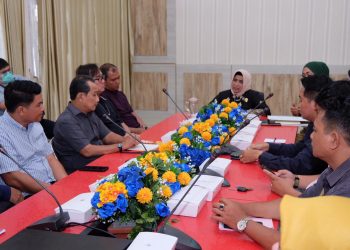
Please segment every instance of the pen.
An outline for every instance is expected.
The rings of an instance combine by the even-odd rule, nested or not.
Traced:
[[[275,144],[276,139],[275,137],[273,141]]]

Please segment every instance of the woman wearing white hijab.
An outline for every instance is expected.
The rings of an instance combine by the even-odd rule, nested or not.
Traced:
[[[259,102],[264,100],[264,93],[256,91],[251,89],[251,74],[247,71],[243,69],[238,69],[234,74],[231,84],[231,89],[220,92],[212,101],[212,102],[216,99],[219,104],[221,101],[228,98],[230,101],[234,101],[241,104],[242,108],[246,110],[252,109],[259,105]],[[263,109],[267,107],[269,112],[266,112],[266,115],[271,115],[270,110],[266,103],[262,103],[259,107],[259,109]]]

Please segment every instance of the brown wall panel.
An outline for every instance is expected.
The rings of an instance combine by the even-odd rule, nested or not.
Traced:
[[[269,106],[273,115],[291,115],[290,110],[292,103],[297,103],[299,98],[300,80],[300,75],[284,74],[279,75],[273,74],[252,74],[252,88],[259,91],[264,92],[266,97],[269,93],[274,93],[274,96],[267,101],[267,103]]]
[[[183,86],[184,94],[184,100],[186,101],[193,96],[199,98],[197,109],[202,106],[206,104],[215,97],[218,92],[222,89],[222,83],[223,79],[222,74],[218,73],[184,73],[184,88]]]
[[[131,99],[131,104],[134,110],[141,110],[168,111],[168,101],[166,96],[162,92],[162,88],[167,88],[168,82],[168,78],[167,73],[161,73],[139,72],[132,72]]]
[[[167,0],[131,0],[131,19],[132,27],[134,38],[134,56],[166,56],[167,54]]]

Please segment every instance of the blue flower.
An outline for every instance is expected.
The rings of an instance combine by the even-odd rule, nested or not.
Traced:
[[[204,147],[209,148],[211,145],[211,143],[207,141],[205,141],[204,142],[203,141]]]
[[[168,207],[165,203],[157,203],[159,204],[155,204],[157,205],[155,206],[157,214],[162,217],[166,217],[169,216],[170,212],[169,208]]]
[[[128,201],[125,196],[124,194],[119,194],[116,201],[116,205],[117,209],[118,209],[123,213],[125,213],[128,206]]]
[[[142,171],[139,167],[135,166],[129,166],[122,169],[118,172],[118,179],[123,182],[130,178],[134,178],[136,176],[141,176],[143,177],[144,175]]]
[[[183,135],[184,138],[188,138],[190,140],[194,139],[193,138],[193,136],[191,132],[185,132]]]
[[[190,172],[191,170],[191,169],[187,164],[183,163],[181,165],[181,170],[184,172]]]
[[[213,137],[211,141],[211,144],[214,145],[219,145],[220,143],[220,139],[217,135],[216,137]]]
[[[140,178],[138,179],[134,178],[130,178],[124,182],[128,191],[128,195],[131,197],[135,197],[137,193],[140,189],[144,187],[144,184]]]
[[[223,126],[222,124],[221,129],[223,132],[228,132],[228,127],[224,125]]]
[[[191,170],[191,169],[187,164],[183,163],[182,164],[175,162],[174,165],[174,167],[178,168],[182,171],[180,172],[190,172]]]
[[[242,123],[243,121],[243,117],[241,116],[237,116],[236,119],[236,123]]]
[[[181,144],[179,148],[179,152],[181,156],[182,159],[186,157],[187,155],[187,151],[189,147],[185,144]]]
[[[178,191],[179,191],[181,187],[179,182],[178,181],[176,182],[171,183],[167,182],[165,184],[167,185],[171,188],[172,192],[172,194],[174,194]]]
[[[116,212],[117,208],[116,204],[112,203],[108,203],[104,204],[99,210],[98,208],[98,214],[102,219],[106,219],[110,217]]]
[[[100,194],[99,192],[95,192],[95,193],[91,200],[91,204],[94,208],[98,208],[97,205],[100,201]]]

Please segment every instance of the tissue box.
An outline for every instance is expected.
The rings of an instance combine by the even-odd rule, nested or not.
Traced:
[[[203,188],[207,190],[208,192],[207,199],[205,200],[210,201],[214,200],[213,199],[220,190],[221,188],[221,186],[224,180],[224,178],[215,176],[206,175],[202,175],[196,183],[195,186]],[[191,181],[191,182],[189,185],[199,177],[197,176],[195,176]]]
[[[209,165],[208,169],[209,169],[216,172],[221,176],[224,177],[228,170],[228,167],[232,161],[229,159],[221,158],[217,158]],[[209,159],[208,159],[202,163],[199,168],[201,170]]]
[[[174,213],[175,215],[179,215],[192,217],[196,217],[205,203],[208,193],[207,189],[205,189],[201,187],[194,186],[191,190],[186,196]],[[187,190],[188,186],[184,188],[183,188],[179,191],[173,195],[167,203],[170,210],[172,210],[176,206]]]
[[[152,250],[175,250],[176,244],[178,240],[178,238],[176,237],[164,234],[151,232],[140,232],[128,248],[128,250],[143,250],[147,249]]]
[[[69,223],[70,222],[84,223],[90,221],[94,216],[92,212],[92,209],[91,200],[94,194],[93,192],[89,193],[84,193],[80,194],[72,199],[61,205],[64,212],[68,212],[70,217]],[[55,210],[56,214],[60,213],[59,212],[59,210],[58,206]]]

